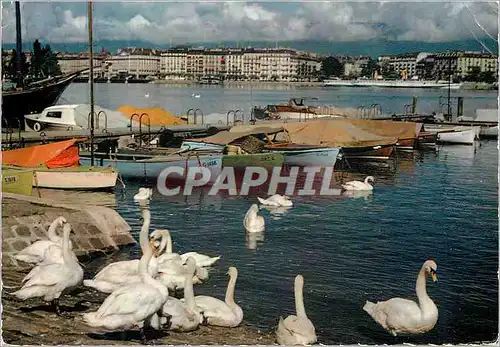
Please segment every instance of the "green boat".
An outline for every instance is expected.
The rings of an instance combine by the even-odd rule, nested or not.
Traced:
[[[281,167],[284,163],[284,155],[279,153],[256,153],[254,154],[228,154],[223,156],[222,163],[222,167],[230,167],[243,168],[249,166],[256,166],[269,168],[276,167]]]
[[[2,192],[7,193],[11,193],[24,195],[31,196],[32,192],[33,175],[34,171],[29,169],[12,169],[2,168]]]

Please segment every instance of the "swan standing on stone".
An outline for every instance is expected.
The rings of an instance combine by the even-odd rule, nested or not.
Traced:
[[[373,190],[373,186],[367,182],[374,182],[374,177],[372,176],[367,176],[364,181],[365,182],[357,181],[351,181],[347,182],[341,186],[346,190]]]
[[[278,194],[274,194],[266,199],[263,199],[259,197],[257,197],[258,201],[263,205],[269,206],[280,207],[280,206],[285,207],[289,207],[293,206],[293,203],[288,196]]]
[[[314,324],[309,319],[306,314],[303,297],[303,288],[304,280],[302,275],[297,275],[294,284],[294,295],[295,299],[296,315],[290,315],[284,321],[281,316],[276,333],[277,342],[282,345],[305,345],[314,344],[317,340]]]
[[[140,325],[143,339],[145,343],[144,324],[151,320],[162,307],[165,303],[168,297],[168,289],[162,284],[154,279],[148,272],[148,264],[153,255],[154,248],[153,241],[149,241],[149,245],[140,260],[139,265],[139,272],[142,282],[129,284],[114,291],[107,297],[97,311],[83,314],[83,319],[87,325],[94,327],[103,327],[112,330],[120,328],[127,329]]]
[[[138,193],[134,195],[134,200],[139,201],[150,200],[152,196],[153,190],[150,188],[139,188],[139,189]]]
[[[252,205],[247,212],[244,218],[243,224],[245,228],[248,232],[263,232],[265,229],[265,221],[263,216],[258,215],[259,208],[258,208],[257,204],[252,204]]]
[[[170,323],[169,330],[185,332],[193,331],[197,329],[200,323],[202,323],[203,318],[196,306],[193,288],[193,278],[196,268],[196,262],[193,257],[189,257],[186,263],[188,270],[185,276],[184,293],[184,301],[171,297],[168,298],[162,309],[163,314],[160,320],[162,326],[166,324],[168,319]]]
[[[396,337],[399,334],[417,334],[424,333],[432,329],[437,322],[438,316],[438,309],[426,291],[426,275],[428,274],[432,277],[433,281],[437,281],[437,274],[436,276],[437,264],[432,260],[427,260],[423,265],[418,275],[416,283],[416,291],[419,304],[411,300],[400,298],[393,298],[389,300],[375,303],[368,301],[367,300],[363,308],[371,317],[387,331]]]
[[[56,234],[56,228],[61,227],[67,222],[64,217],[60,216],[53,221],[49,227],[47,234],[49,240],[38,240],[15,255],[15,259],[21,261],[28,263],[37,264],[45,260],[48,262],[55,262],[59,261],[61,257],[61,253],[54,254],[55,249],[50,246],[56,246],[61,247],[62,238]],[[51,251],[46,253],[46,252],[50,247]],[[72,245],[70,241],[70,249]]]
[[[134,260],[120,261],[109,264],[102,269],[90,280],[83,280],[83,285],[87,287],[91,287],[103,293],[110,293],[124,285],[136,282],[140,282],[141,278],[139,272],[139,259],[132,259]],[[139,241],[142,253],[144,254],[148,248],[148,236],[150,221],[150,212],[148,208],[143,208],[141,210],[143,222],[139,237]],[[148,263],[148,270],[151,276],[155,276],[158,271],[158,264],[156,256]]]
[[[55,263],[44,265],[39,265],[32,271],[32,275],[20,290],[11,294],[24,301],[29,298],[42,297],[46,301],[51,301],[54,306],[58,315],[61,314],[58,301],[63,292],[68,292],[74,289],[82,283],[83,277],[83,270],[77,261],[75,261],[76,257],[70,248],[70,234],[72,230],[70,223],[65,223],[63,227],[62,253],[63,263]]]
[[[240,306],[235,303],[234,296],[235,287],[238,274],[236,267],[230,267],[227,273],[230,277],[225,296],[225,301],[209,296],[196,296],[195,301],[197,306],[204,318],[204,323],[210,325],[226,327],[236,327],[243,321],[243,312]]]

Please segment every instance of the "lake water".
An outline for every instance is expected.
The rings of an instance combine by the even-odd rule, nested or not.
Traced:
[[[293,197],[294,207],[283,214],[272,214],[265,210],[260,210],[266,221],[266,230],[261,240],[249,239],[241,225],[246,211],[256,200],[255,195],[246,197],[208,196],[205,189],[195,190],[191,196],[163,197],[156,190],[151,203],[152,229],[167,228],[171,231],[176,252],[196,251],[210,255],[221,255],[222,259],[214,265],[209,282],[195,286],[195,295],[205,294],[223,298],[228,280],[226,273],[228,266],[237,266],[239,273],[235,296],[244,311],[246,323],[264,330],[274,329],[281,315],[294,314],[293,281],[297,273],[305,277],[304,296],[306,311],[316,327],[319,342],[323,344],[390,344],[406,342],[418,344],[433,344],[487,341],[495,340],[498,333],[498,152],[496,141],[482,141],[476,146],[442,146],[435,152],[415,152],[399,156],[391,168],[366,168],[357,173],[341,173],[341,179],[362,179],[367,173],[375,176],[375,188],[372,197],[355,199],[342,196],[318,197]],[[96,102],[103,107],[115,108],[126,101],[136,106],[160,106],[177,113],[203,102],[204,112],[220,112],[235,107],[249,109],[251,105],[285,101],[292,94],[317,96],[325,103],[353,106],[378,102],[386,110],[401,112],[414,93],[418,93],[423,105],[436,103],[437,93],[430,91],[392,90],[386,93],[367,89],[339,89],[259,90],[212,88],[172,88],[156,85],[101,85],[96,85]],[[416,299],[415,282],[419,269],[427,258],[434,258],[438,265],[438,283],[428,281],[427,290],[439,309],[439,319],[435,328],[424,335],[395,338],[384,331],[362,309],[366,300],[376,301],[398,296]],[[144,183],[125,181],[126,188],[96,200],[115,207],[132,228],[136,237],[140,229],[140,210],[131,198]],[[496,93],[460,93],[466,97],[466,107],[496,107]],[[62,102],[84,102],[87,84],[72,84],[64,94]],[[112,260],[138,256],[138,246],[124,251]],[[189,97],[197,91],[203,96],[198,101]],[[149,103],[143,97],[147,90],[150,94]],[[94,265],[102,266],[102,260],[97,260]]]

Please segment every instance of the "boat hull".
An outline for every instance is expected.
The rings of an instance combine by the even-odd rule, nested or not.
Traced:
[[[32,192],[33,182],[33,170],[13,169],[2,169],[2,192],[18,194],[30,196]]]
[[[481,127],[480,132],[480,138],[498,138],[498,124],[497,126],[489,127]]]
[[[43,86],[23,91],[12,91],[2,92],[2,126],[8,126],[12,128],[16,128],[20,127],[23,131],[25,126],[24,119],[25,114],[40,113],[47,107],[54,105],[58,100],[64,91],[72,82],[78,74],[74,74]]]
[[[438,132],[436,142],[446,144],[456,144],[473,145],[475,140],[477,136],[477,131],[473,129],[469,130],[460,131]]]
[[[224,154],[222,163],[223,167],[227,167],[244,168],[248,166],[267,167],[267,168],[276,167],[280,167],[284,164],[285,160],[284,155],[280,153],[255,153],[257,154],[225,155]]]
[[[85,166],[80,166],[73,168],[35,169],[35,174],[33,178],[33,186],[44,188],[59,189],[92,190],[111,189],[115,187],[118,177],[118,173],[116,170],[109,168],[103,169],[99,167]]]
[[[227,146],[221,145],[202,142],[184,140],[181,145],[181,150],[203,151],[210,151],[218,153],[222,153],[224,149]]]
[[[159,159],[145,159],[141,160],[102,158],[95,158],[93,162],[103,166],[110,166],[116,168],[120,173],[123,178],[141,179],[145,178],[152,179],[157,179],[162,172],[164,170],[169,167],[180,167],[184,169],[191,167],[198,167],[202,166],[208,168],[211,174],[209,182],[213,183],[221,172],[222,168],[222,155],[211,155],[207,156],[192,157],[180,160],[169,160],[162,161]],[[80,156],[80,162],[85,163],[90,163],[90,158],[86,157]],[[175,175],[169,175],[168,178],[171,179]]]
[[[390,145],[388,146],[380,146],[358,147],[342,147],[342,153],[343,157],[347,159],[361,159],[382,160],[386,160],[390,158],[394,151],[395,145]]]
[[[293,148],[293,146],[287,146],[279,147],[277,146],[273,148],[266,147],[267,150],[272,153],[274,152],[283,154],[285,163],[290,166],[303,166],[326,167],[334,167],[341,147],[329,147],[307,148],[302,149],[298,148]]]

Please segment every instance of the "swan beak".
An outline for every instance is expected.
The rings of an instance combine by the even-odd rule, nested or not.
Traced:
[[[433,281],[436,282],[438,281],[437,276],[435,272],[432,272],[431,276],[432,276]]]

